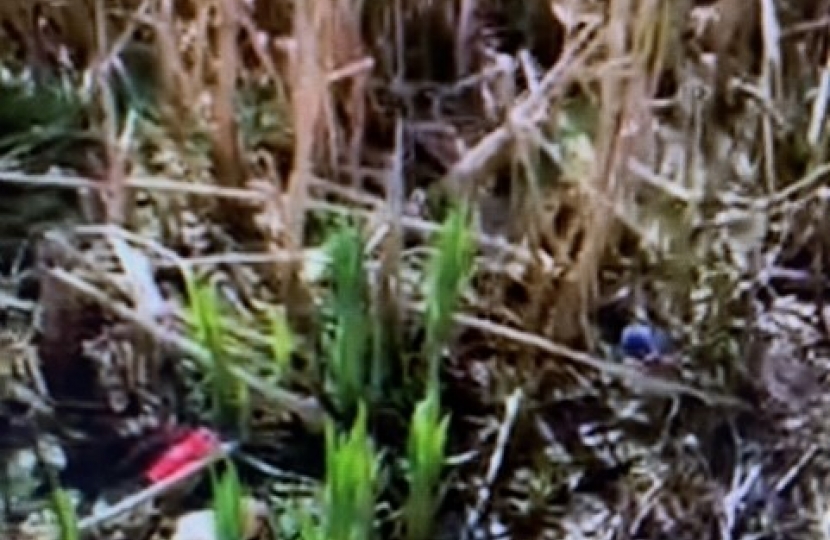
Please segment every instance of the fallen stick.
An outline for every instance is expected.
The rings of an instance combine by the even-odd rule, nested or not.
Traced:
[[[145,503],[161,496],[218,461],[232,454],[239,445],[235,442],[226,442],[211,454],[184,467],[175,474],[144,489],[135,494],[125,498],[116,504],[99,513],[81,519],[78,523],[78,530],[83,533],[95,529],[116,518],[137,508]]]

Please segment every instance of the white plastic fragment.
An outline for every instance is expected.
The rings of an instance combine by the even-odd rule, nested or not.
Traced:
[[[215,522],[214,511],[205,509],[185,514],[178,518],[171,540],[219,540],[215,528]],[[243,540],[251,540],[259,534],[263,526],[267,512],[267,506],[262,502],[247,496],[243,501],[245,515]]]

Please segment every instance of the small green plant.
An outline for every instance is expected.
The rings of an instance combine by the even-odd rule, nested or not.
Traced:
[[[237,540],[243,537],[244,531],[244,525],[243,490],[236,470],[232,463],[228,462],[227,468],[221,476],[217,478],[215,471],[211,471],[211,483],[213,499],[212,504],[214,515],[217,540]]]
[[[368,285],[363,256],[364,244],[359,232],[353,228],[347,227],[336,233],[331,240],[329,248],[331,264],[330,268],[333,284],[331,303],[334,316],[334,337],[330,353],[328,368],[338,402],[343,411],[353,412],[359,400],[365,399],[367,386],[370,382],[368,357],[371,335],[371,316],[368,297]]]
[[[291,356],[295,348],[295,339],[286,317],[285,311],[281,309],[276,309],[271,313],[270,320],[270,337],[271,349],[276,373],[279,377],[289,369],[291,360]]]
[[[439,382],[441,349],[448,339],[453,316],[464,288],[473,268],[474,246],[472,234],[469,226],[470,216],[467,206],[460,206],[452,211],[442,226],[437,239],[434,252],[428,271],[425,294],[426,298],[426,342],[429,365],[428,387],[438,389]]]
[[[214,419],[220,426],[240,428],[244,425],[248,400],[248,388],[231,373],[231,356],[228,350],[227,324],[215,289],[211,286],[203,284],[188,276],[186,281],[189,301],[188,310],[189,320],[197,340],[209,354],[209,382],[211,390]]]
[[[433,387],[429,389],[426,397],[416,406],[410,426],[407,450],[409,473],[409,491],[408,498],[404,506],[404,519],[406,526],[406,535],[408,540],[426,540],[432,533],[433,519],[439,503],[438,491],[445,457],[445,451],[449,422],[449,416],[440,417],[440,401],[437,388]]]
[[[48,459],[48,453],[44,451],[40,444],[36,444],[34,452],[38,463],[43,469],[49,489],[51,506],[57,523],[60,540],[80,540],[80,529],[75,505],[67,492],[62,486],[55,465]],[[9,512],[8,500],[4,500],[5,511]]]
[[[325,433],[326,445],[326,476],[323,491],[323,520],[322,527],[326,540],[369,540],[373,535],[373,521],[380,467],[373,443],[367,431],[367,415],[365,407],[361,402],[354,425],[349,433],[341,434],[336,433],[333,423],[327,424]]]
[[[281,500],[278,505],[274,506],[270,520],[270,526],[276,538],[286,538],[308,540],[324,540],[323,531],[319,517],[319,501],[317,497],[308,498],[301,497],[291,497]]]
[[[77,516],[74,508],[69,496],[64,489],[56,485],[52,491],[52,503],[53,509],[57,518],[60,534],[60,540],[79,540],[80,536]]]
[[[307,514],[304,514],[299,517],[299,529],[300,527],[299,537],[303,540],[325,540],[323,529],[318,524],[314,522],[311,516]]]

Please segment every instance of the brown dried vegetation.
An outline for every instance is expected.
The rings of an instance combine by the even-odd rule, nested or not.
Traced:
[[[475,203],[479,262],[446,364],[446,405],[452,414],[453,467],[439,525],[448,539],[481,532],[504,538],[830,538],[826,373],[830,370],[827,225],[828,1],[783,0],[384,0],[187,0],[4,0],[0,5],[1,61],[14,74],[27,69],[35,81],[64,80],[88,99],[69,129],[88,134],[48,154],[49,143],[0,163],[0,251],[4,332],[12,332],[17,318],[34,319],[24,344],[37,361],[46,388],[21,375],[28,402],[6,388],[7,369],[0,364],[1,402],[21,403],[72,446],[71,458],[88,464],[174,431],[173,409],[199,419],[182,365],[203,352],[182,334],[180,269],[206,274],[251,327],[264,307],[282,307],[301,341],[313,326],[322,284],[311,277],[320,237],[332,215],[352,215],[371,239],[372,281],[390,325],[410,322],[420,299],[407,280],[419,280],[417,256],[451,196]],[[289,467],[304,468],[298,433],[315,433],[328,410],[325,393],[308,369],[278,388],[258,382],[250,448]],[[669,329],[680,348],[676,364],[664,371],[610,361],[605,353],[628,321],[644,317]],[[19,107],[0,94],[0,135],[56,121],[39,118],[46,96]],[[122,74],[127,73],[152,109],[147,121],[128,117]],[[27,237],[38,247],[19,272],[14,260]],[[84,488],[94,492],[112,472],[100,470],[101,479],[85,473]],[[19,412],[2,405],[0,417],[11,426]],[[119,466],[119,474],[142,460],[133,456]],[[404,326],[396,339],[418,339]]]

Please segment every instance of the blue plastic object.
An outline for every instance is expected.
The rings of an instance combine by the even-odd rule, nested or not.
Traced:
[[[618,346],[623,356],[630,357],[645,361],[656,360],[670,352],[670,339],[667,333],[663,330],[647,324],[639,323],[634,323],[625,327],[622,332]]]

